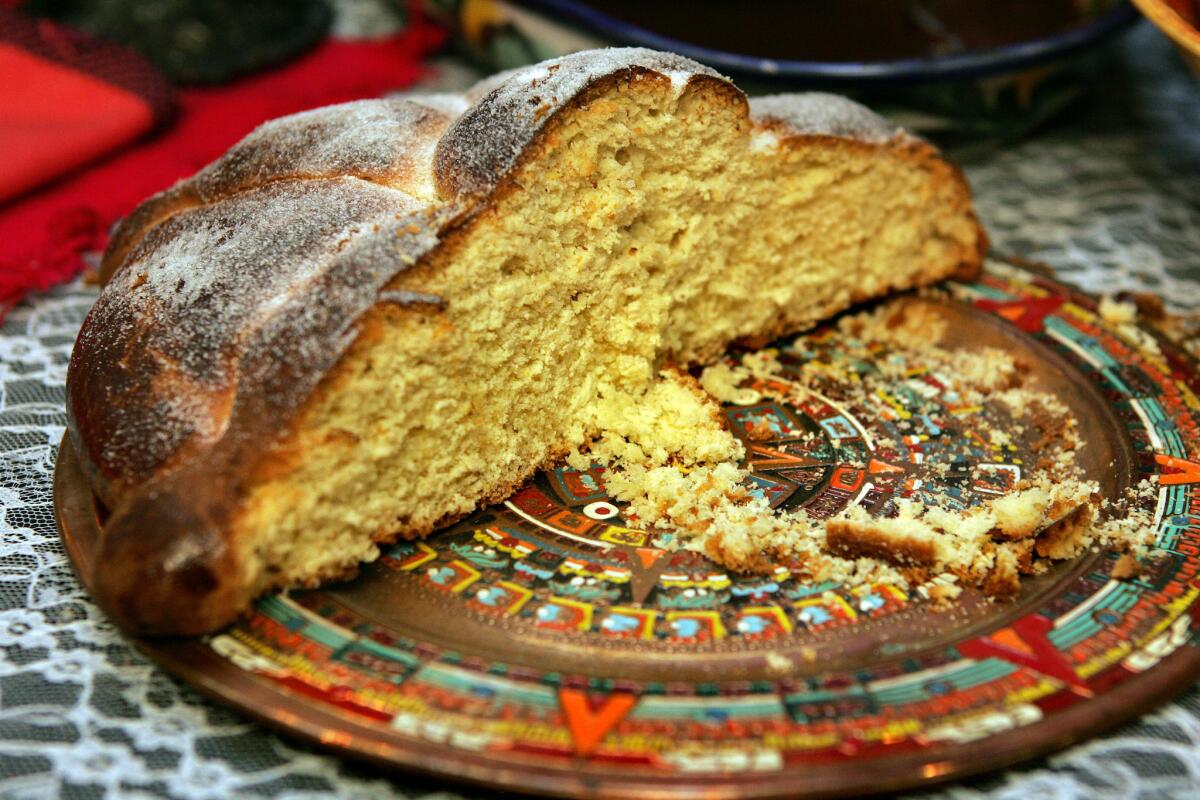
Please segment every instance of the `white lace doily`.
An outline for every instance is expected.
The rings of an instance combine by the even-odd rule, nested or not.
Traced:
[[[461,791],[402,775],[392,777],[289,742],[192,692],[135,653],[85,596],[65,559],[52,516],[51,479],[57,444],[63,432],[63,385],[70,348],[95,292],[77,285],[55,291],[13,311],[0,333],[0,798],[223,797],[461,798]],[[1067,278],[1093,291],[1147,288],[1180,308],[1200,308],[1200,88],[1153,31],[1143,28],[1126,40],[1105,81],[1106,91],[1042,136],[968,167],[984,221],[1000,249],[1051,262]],[[1013,798],[1157,800],[1200,797],[1200,691],[1195,690],[1130,726],[1041,762],[925,795],[963,800]]]

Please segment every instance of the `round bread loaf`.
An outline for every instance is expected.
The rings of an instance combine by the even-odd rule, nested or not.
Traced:
[[[384,542],[421,535],[509,493],[534,472],[595,436],[596,400],[639,403],[664,365],[710,361],[736,339],[759,341],[812,324],[859,301],[978,270],[985,244],[961,173],[929,146],[847,99],[817,93],[748,100],[730,81],[687,59],[638,48],[582,52],[491,78],[465,94],[364,101],[315,110],[264,124],[209,167],[139,206],[115,231],[100,270],[106,285],[79,333],[68,375],[69,434],[107,515],[93,582],[103,605],[125,625],[146,634],[207,632],[230,621],[261,591],[347,577]]]

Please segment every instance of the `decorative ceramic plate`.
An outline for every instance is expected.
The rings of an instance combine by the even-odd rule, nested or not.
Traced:
[[[665,549],[663,538],[625,525],[621,507],[605,496],[602,470],[558,469],[541,474],[513,497],[423,541],[395,545],[351,583],[263,598],[241,622],[204,639],[138,641],[141,648],[183,681],[281,730],[376,763],[511,790],[572,796],[705,797],[811,796],[896,789],[1002,767],[1095,735],[1185,688],[1200,672],[1200,377],[1193,362],[1145,328],[1103,322],[1094,299],[1021,267],[993,262],[977,284],[951,286],[952,298],[940,302],[959,347],[1004,346],[1074,410],[1085,442],[1084,467],[1110,497],[1148,477],[1157,482],[1152,570],[1137,580],[1111,580],[1116,553],[1095,552],[1026,581],[1016,600],[995,603],[969,590],[948,610],[894,585],[843,586],[799,582],[785,568],[766,576],[731,575],[696,554]],[[975,433],[976,413],[920,375],[921,387],[895,394],[892,414],[813,397],[798,407],[767,403],[725,408],[731,431],[755,430],[747,445],[756,482],[774,506],[831,515],[850,502],[876,503],[933,490],[967,503],[1004,483],[1022,473],[1022,448],[992,446]],[[64,538],[80,574],[88,575],[98,532],[97,508],[67,441],[56,467],[56,503]],[[840,333],[830,327],[803,335],[803,350],[837,350]],[[947,461],[941,487],[920,486],[914,465]]]

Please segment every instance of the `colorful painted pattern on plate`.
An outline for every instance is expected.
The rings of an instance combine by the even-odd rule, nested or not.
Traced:
[[[639,530],[605,493],[603,468],[544,472],[512,498],[422,542],[395,545],[357,581],[343,587],[264,598],[246,619],[208,642],[213,650],[243,671],[368,725],[459,752],[531,759],[543,768],[577,770],[580,763],[649,774],[771,772],[850,757],[870,759],[1002,735],[1113,691],[1180,648],[1200,645],[1200,406],[1195,366],[1140,327],[1104,323],[1092,299],[1028,271],[993,262],[978,283],[953,287],[958,299],[1051,347],[1103,395],[1132,446],[1131,480],[1156,480],[1153,571],[1133,581],[1109,578],[1116,554],[1098,553],[1056,572],[1044,590],[970,618],[993,624],[950,626],[950,635],[908,645],[896,635],[936,612],[920,597],[886,583],[853,588],[802,583],[783,565],[770,575],[731,575],[698,555],[665,549],[670,535]],[[1008,488],[1021,476],[1021,447],[994,446],[974,433],[981,409],[962,407],[933,374],[916,373],[905,388],[865,411],[822,396],[799,408],[767,402],[725,408],[731,429],[745,435],[756,486],[774,506],[830,514],[855,501],[878,507],[904,495],[963,505]],[[838,345],[838,335],[828,328],[802,337],[811,358]],[[455,621],[453,629],[429,630],[418,611],[429,608]],[[827,655],[863,641],[851,662]],[[554,655],[562,647],[583,654],[571,662]]]

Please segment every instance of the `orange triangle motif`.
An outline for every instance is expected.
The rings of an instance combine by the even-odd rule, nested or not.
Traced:
[[[868,466],[871,474],[904,472],[903,468],[875,459],[871,459]]]
[[[996,313],[1011,322],[1017,322],[1020,318],[1024,316],[1026,309],[1020,305],[997,308]]]
[[[1092,692],[1085,679],[1078,674],[1073,665],[1056,647],[1049,639],[1049,634],[1053,629],[1055,621],[1037,614],[1030,614],[1015,621],[1008,627],[992,634],[957,644],[956,649],[965,657],[978,660],[997,658],[1051,677],[1063,682],[1073,691],[1084,696],[1090,696]]]
[[[1181,471],[1174,473],[1163,473],[1158,475],[1158,484],[1163,485],[1176,485],[1196,483],[1200,483],[1200,464],[1188,460],[1161,454],[1156,454],[1155,459],[1159,465]]]
[[[636,695],[625,693],[615,693],[604,697],[602,702],[597,708],[593,708],[587,693],[583,690],[564,688],[559,691],[560,704],[575,744],[576,753],[580,755],[588,755],[594,751],[606,735],[627,716],[637,702]]]
[[[649,568],[655,564],[663,554],[663,550],[652,548],[637,548],[636,551],[644,568]]]
[[[1028,655],[1034,655],[1033,649],[1011,628],[1004,628],[992,634],[990,638],[998,644],[1008,647],[1015,651],[1026,653]]]
[[[763,468],[780,467],[784,466],[797,467],[821,465],[825,462],[807,456],[789,453],[762,445],[751,445],[750,449],[751,453],[750,459],[756,467]]]

